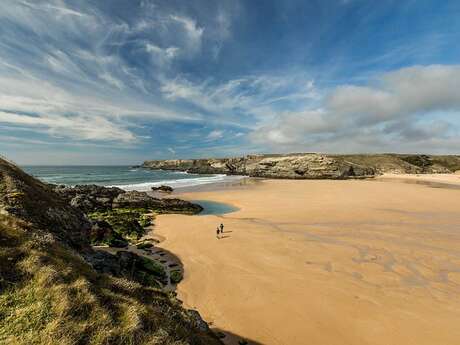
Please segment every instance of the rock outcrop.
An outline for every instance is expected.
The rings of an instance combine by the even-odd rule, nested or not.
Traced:
[[[93,255],[87,257],[87,259],[97,271],[113,275],[118,277],[122,277],[134,280],[148,286],[160,287],[162,284],[167,286],[167,275],[162,265],[159,264],[155,261],[128,251],[119,251],[114,255],[102,251],[98,251]]]
[[[153,169],[173,170],[186,171],[190,173],[213,174],[244,175],[254,177],[281,178],[292,179],[335,179],[358,178],[373,176],[376,171],[371,167],[362,166],[339,158],[334,158],[326,155],[314,154],[294,154],[292,155],[253,155],[237,158],[211,159],[183,160],[149,161],[144,162],[143,167]]]
[[[91,212],[97,210],[103,210],[112,208],[113,200],[119,195],[125,193],[125,191],[119,188],[113,187],[107,187],[95,185],[78,185],[73,187],[62,185],[53,185],[53,190],[71,205],[85,212]]]
[[[202,211],[202,207],[200,206],[184,200],[171,198],[165,198],[159,199],[151,196],[144,192],[131,191],[118,195],[113,201],[112,208],[139,208],[152,209],[156,212],[163,213],[176,213],[195,214]]]
[[[70,205],[86,213],[98,211],[109,210],[115,208],[136,208],[151,209],[157,212],[164,213],[176,213],[195,214],[202,211],[202,207],[184,200],[169,198],[157,198],[150,196],[147,192],[131,191],[127,192],[119,188],[113,187],[106,187],[94,185],[78,185],[74,187],[59,185],[49,185],[58,195]]]
[[[452,173],[460,169],[460,156],[409,155],[398,154],[340,155],[332,155],[309,153],[300,153],[298,154],[272,155],[248,155],[243,157],[214,159],[159,160],[144,161],[142,167],[152,169],[174,170],[202,174],[216,174],[239,175],[257,177],[295,179],[343,179],[372,177],[378,174],[387,173]]]
[[[152,192],[153,191],[157,191],[160,192],[169,193],[173,192],[174,189],[172,187],[165,185],[160,185],[162,186],[155,187],[151,187]]]

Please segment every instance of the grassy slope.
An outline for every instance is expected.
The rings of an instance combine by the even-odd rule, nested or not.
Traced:
[[[332,157],[339,158],[359,165],[372,167],[376,169],[380,172],[393,172],[398,171],[408,173],[422,173],[424,167],[418,162],[419,155],[391,154],[354,154],[350,155],[329,155]],[[451,172],[454,172],[460,169],[460,156],[450,155],[431,155],[426,156],[430,164],[424,168],[428,169],[426,172],[430,172],[429,168],[439,168],[439,167],[447,169]]]
[[[46,236],[40,236],[24,230],[24,226],[11,217],[0,215],[0,344],[137,344],[220,344],[212,335],[200,332],[193,327],[189,316],[174,299],[157,289],[145,287],[131,281],[98,274],[75,253]]]

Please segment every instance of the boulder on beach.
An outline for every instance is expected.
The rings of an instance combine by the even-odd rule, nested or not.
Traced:
[[[157,191],[162,192],[169,193],[173,192],[174,189],[172,187],[165,185],[160,185],[162,186],[154,187],[156,186],[151,187],[152,192],[153,191]]]

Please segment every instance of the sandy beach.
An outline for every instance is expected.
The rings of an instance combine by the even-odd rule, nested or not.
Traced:
[[[233,333],[239,337],[226,336],[226,344],[237,344],[237,339],[245,338],[251,343],[269,344],[386,345],[454,345],[460,342],[460,189],[409,183],[393,178],[353,181],[317,181],[265,180],[238,188],[180,194],[180,197],[192,200],[211,200],[228,203],[238,207],[239,211],[220,216],[161,215],[157,219],[154,233],[166,239],[159,245],[178,256],[185,268],[185,278],[178,286],[178,296],[187,307],[197,309],[213,328]],[[222,222],[226,225],[223,239],[216,239],[215,227]],[[450,175],[453,182],[459,175]]]
[[[388,180],[399,181],[409,183],[416,183],[427,184],[431,183],[436,184],[440,184],[455,185],[460,186],[460,170],[454,174],[385,174],[376,178],[378,180]]]

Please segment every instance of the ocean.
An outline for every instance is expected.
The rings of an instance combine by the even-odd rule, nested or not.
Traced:
[[[153,186],[168,185],[176,189],[191,187],[208,184],[228,182],[237,179],[242,178],[237,176],[215,175],[201,175],[175,171],[151,170],[140,168],[135,168],[128,166],[23,166],[22,168],[28,173],[41,180],[48,183],[70,185],[93,184],[105,186],[115,186],[127,190],[149,191]]]

